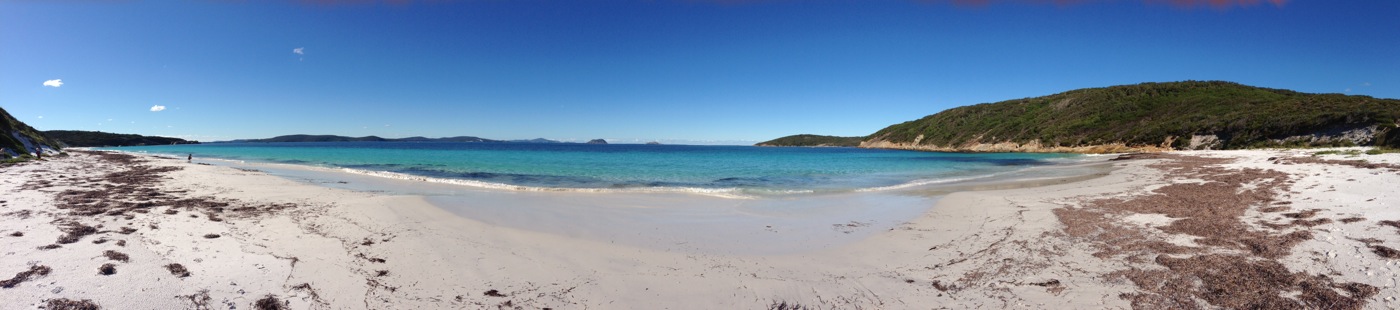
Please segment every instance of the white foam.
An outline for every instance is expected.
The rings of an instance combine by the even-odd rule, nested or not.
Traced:
[[[245,165],[288,166],[334,173],[344,173],[404,181],[433,183],[493,190],[539,192],[623,193],[668,193],[693,194],[732,199],[756,199],[761,197],[812,194],[822,191],[814,189],[787,189],[741,188],[733,187],[723,188],[675,187],[652,186],[648,187],[607,188],[575,188],[528,186],[463,179],[431,177],[396,172],[348,168],[309,164],[297,164],[266,162],[259,162],[252,164],[243,160],[219,158],[202,158],[203,161],[233,163]],[[921,179],[894,185],[852,189],[851,192],[878,192],[898,190],[931,185],[969,181],[990,178],[1035,169],[1035,166],[1009,172],[991,173],[983,175],[955,178]],[[1083,157],[1053,158],[1046,161],[1059,162],[1055,166],[1073,165],[1104,160],[1103,158]],[[180,157],[176,154],[141,151],[116,151],[126,153],[136,153],[144,155],[163,155]],[[839,189],[832,192],[843,192]],[[1037,178],[1026,178],[1032,180]]]
[[[921,179],[901,184],[887,186],[857,189],[856,192],[874,192],[895,190],[915,187],[938,184],[942,184],[988,178],[999,175],[1000,174],[988,174],[974,177],[935,179]]]
[[[575,192],[598,193],[674,193],[697,194],[723,198],[740,199],[752,199],[757,197],[742,194],[742,188],[706,188],[684,187],[645,187],[623,188],[567,188],[526,186],[471,180],[429,177],[393,172],[355,169],[349,168],[337,168],[339,172],[384,178],[408,181],[428,182],[497,190],[529,191],[536,192]]]

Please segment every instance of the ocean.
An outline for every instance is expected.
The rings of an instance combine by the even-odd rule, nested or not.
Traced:
[[[384,178],[414,180],[492,189],[534,191],[630,192],[684,192],[751,197],[874,191],[985,178],[1026,168],[1076,160],[1079,155],[1011,153],[941,153],[875,149],[726,146],[540,143],[379,142],[316,142],[312,143],[224,143],[104,148],[110,150],[159,154],[183,158],[190,153],[197,159],[216,159],[237,161],[307,165]]]

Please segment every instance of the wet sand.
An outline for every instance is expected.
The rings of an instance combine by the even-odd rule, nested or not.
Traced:
[[[75,152],[70,156],[0,168],[0,243],[7,249],[0,259],[0,279],[0,308],[31,308],[88,302],[109,309],[260,308],[321,309],[585,309],[770,309],[797,305],[814,309],[1037,308],[1391,308],[1395,304],[1400,237],[1399,154],[1312,157],[1309,151],[1222,151],[1153,154],[1104,163],[1081,177],[914,188],[894,192],[751,202],[670,195],[620,196],[497,192],[445,196],[396,194],[354,187],[366,179],[322,186],[253,169],[187,163],[182,159]]]

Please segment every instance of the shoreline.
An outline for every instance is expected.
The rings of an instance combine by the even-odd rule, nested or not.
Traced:
[[[30,274],[0,296],[7,308],[36,307],[52,300],[89,300],[108,309],[190,308],[208,304],[246,308],[268,298],[291,309],[456,308],[764,308],[780,304],[827,308],[1016,308],[1145,308],[1173,301],[1242,306],[1292,302],[1303,306],[1319,299],[1349,308],[1395,307],[1397,263],[1382,250],[1400,247],[1400,234],[1383,223],[1400,218],[1400,194],[1387,186],[1400,183],[1400,155],[1365,156],[1370,165],[1331,155],[1314,158],[1300,151],[1174,152],[1109,163],[1114,169],[1105,173],[1008,189],[987,185],[946,189],[912,218],[879,230],[856,223],[830,223],[832,235],[843,229],[870,233],[848,244],[784,253],[721,253],[647,247],[489,223],[456,214],[419,197],[318,186],[253,171],[153,158],[144,163],[113,163],[85,153],[4,168],[0,209],[0,241],[10,252],[0,258],[0,277],[44,265],[51,272]],[[1166,270],[1189,275],[1196,260],[1282,274],[1328,290],[1302,289],[1280,282],[1234,299],[1218,299],[1198,293],[1216,281],[1207,276],[1175,292],[1149,285]],[[1240,191],[1258,193],[1230,216],[1205,218],[1171,209],[1152,209],[1154,196],[1219,203]],[[1182,228],[1197,221],[1234,225],[1245,239]],[[93,206],[72,198],[74,191],[91,191],[104,212],[85,216],[73,213],[98,207],[59,208],[66,204]],[[55,243],[74,229],[72,222],[95,228],[72,243]],[[800,229],[761,232],[801,239],[821,236]],[[1246,245],[1251,240],[1271,241],[1271,250],[1254,254]],[[578,219],[532,215],[538,226]],[[1223,176],[1256,180],[1237,184],[1209,180]],[[1294,297],[1265,298],[1275,290],[1302,292]],[[615,214],[635,214],[644,207],[617,206]],[[115,275],[99,275],[99,265],[115,264]],[[180,278],[169,265],[180,264],[190,275]],[[532,201],[513,194],[502,194],[506,202]],[[1235,187],[1187,189],[1217,183]],[[114,260],[107,250],[128,256],[126,260]],[[1174,189],[1198,194],[1169,194]]]
[[[1048,167],[1075,165],[1106,160],[1097,158],[1095,154],[1071,154],[1079,158],[1052,158],[1042,165],[1031,165],[1007,171],[982,171],[978,174],[954,173],[926,178],[913,179],[897,184],[847,188],[825,188],[809,186],[805,188],[772,188],[736,186],[730,187],[710,187],[699,185],[684,186],[680,185],[603,187],[557,187],[506,183],[464,178],[459,178],[425,175],[393,171],[356,168],[300,162],[265,161],[218,157],[199,158],[196,162],[261,170],[274,170],[285,176],[312,179],[331,179],[344,178],[344,174],[361,175],[384,179],[411,182],[435,183],[486,190],[502,190],[506,191],[616,194],[692,194],[734,199],[760,199],[794,197],[806,195],[819,195],[894,191],[953,183],[981,182],[987,178],[1006,180],[1005,175],[1014,175],[1024,170]],[[156,151],[85,148],[89,150],[117,152],[135,155],[171,159],[185,158],[183,155]],[[332,174],[341,176],[325,177]]]

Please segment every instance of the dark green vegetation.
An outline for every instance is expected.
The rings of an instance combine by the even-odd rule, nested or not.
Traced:
[[[824,146],[847,147],[854,147],[859,145],[866,137],[848,137],[830,136],[806,134],[798,134],[784,137],[755,144],[757,146]]]
[[[1215,81],[1164,82],[1075,90],[1053,95],[954,108],[916,120],[890,126],[871,135],[866,142],[885,142],[920,147],[964,148],[969,145],[1010,142],[1024,144],[1037,141],[1045,147],[1080,147],[1120,143],[1130,146],[1167,146],[1177,149],[1191,147],[1192,136],[1214,136],[1217,140],[1211,147],[1217,149],[1365,145],[1400,147],[1400,131],[1395,131],[1400,114],[1400,100],[1336,94],[1311,94]],[[1310,135],[1327,139],[1284,138]]]
[[[9,159],[13,157],[26,157],[37,151],[39,147],[55,150],[60,149],[59,144],[48,138],[41,132],[15,119],[2,108],[0,108],[0,159]]]
[[[198,144],[199,142],[176,138],[153,136],[146,136],[131,134],[121,134],[91,131],[52,130],[42,132],[47,136],[70,147],[89,147],[122,146],[158,145],[181,144]]]

